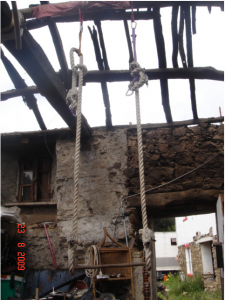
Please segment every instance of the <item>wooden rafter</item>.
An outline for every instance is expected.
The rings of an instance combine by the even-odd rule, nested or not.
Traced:
[[[36,94],[40,93],[40,90],[35,86],[30,86],[32,87],[20,88],[19,88],[7,91],[1,93],[1,101],[5,101],[11,98],[17,97],[20,96],[24,96]]]
[[[101,83],[102,93],[103,95],[103,99],[105,107],[106,120],[106,124],[107,128],[108,128],[112,127],[111,112],[110,108],[110,104],[108,92],[107,84],[105,80],[102,80]],[[99,70],[102,71],[104,70],[104,66],[102,56],[101,58],[101,53],[98,40],[97,33],[93,25],[93,32],[92,32],[90,27],[88,27],[93,43],[94,47],[94,49]],[[106,62],[106,66],[109,68],[108,66],[107,57],[105,57]]]
[[[94,21],[94,22],[97,27],[98,31],[100,44],[102,52],[103,59],[104,65],[104,70],[110,70],[108,63],[108,62],[105,46],[103,35],[101,24],[101,21],[97,20]]]
[[[124,26],[126,37],[128,47],[129,55],[129,64],[134,61],[133,53],[132,48],[131,40],[130,36],[129,31],[127,20],[123,20],[124,24]]]
[[[172,33],[173,47],[172,60],[173,66],[174,68],[178,68],[178,48],[179,38],[178,33],[177,22],[178,16],[179,6],[175,5],[172,8],[172,21],[171,25]]]
[[[15,48],[14,41],[7,41],[3,44],[19,62],[30,76],[40,90],[42,94],[46,97],[49,102],[67,124],[75,135],[76,119],[71,113],[65,101],[67,93],[65,88],[61,80],[57,75],[44,52],[40,46],[33,38],[31,34],[25,29],[22,37],[23,49],[22,51],[17,51]],[[82,137],[90,137],[91,130],[85,118],[82,115],[82,126],[81,124]]]
[[[193,62],[192,43],[191,25],[190,10],[190,6],[186,6],[184,7],[185,15],[186,35],[187,47],[187,56],[188,66],[189,68],[193,68],[194,66]],[[190,84],[191,102],[193,114],[194,119],[198,119],[197,108],[196,98],[195,89],[195,82],[194,78],[190,78],[189,80]]]
[[[53,19],[49,19],[51,20],[48,20],[48,24],[51,34],[56,51],[60,66],[62,71],[63,77],[63,81],[67,89],[69,89],[71,86],[71,81],[69,75],[69,71],[68,66],[65,55],[61,38],[56,24],[54,20]]]
[[[169,79],[188,79],[192,78],[199,79],[204,80],[202,79],[209,80],[224,81],[224,72],[211,67],[196,67],[194,68],[182,68],[176,69],[172,68],[158,69],[146,69],[144,73],[148,75],[148,80],[156,80],[164,78]],[[85,83],[92,82],[103,82],[101,81],[112,82],[131,81],[132,79],[131,75],[129,70],[117,70],[103,71],[99,71],[93,70],[95,71],[88,71],[84,79]],[[59,71],[59,76],[61,76],[61,71]],[[70,69],[70,73],[72,77],[72,73]]]
[[[153,20],[154,29],[156,44],[158,56],[159,68],[166,68],[167,66],[166,59],[166,55],[165,44],[162,29],[160,10],[159,8],[154,8],[153,11],[155,14],[155,16]],[[173,121],[169,102],[169,95],[168,82],[166,78],[162,78],[161,80],[160,78],[161,91],[162,99],[162,103],[164,110],[167,122],[170,123]]]
[[[1,48],[1,59],[6,69],[8,74],[12,81],[14,85],[17,89],[24,88],[26,89],[27,87],[26,83],[17,71],[13,65],[4,54],[4,53]],[[33,112],[41,129],[44,130],[46,130],[47,129],[44,122],[37,105],[37,101],[32,92],[32,94],[23,95],[23,100],[27,105]],[[15,48],[15,43],[14,46]]]
[[[178,5],[178,1],[134,1],[134,4],[133,2],[135,8],[156,8],[170,7],[176,5]],[[115,20],[115,17],[118,21],[120,15],[120,19],[123,19],[120,14],[122,12],[118,11],[117,12],[117,17],[114,12],[112,15],[112,10],[110,11],[104,11],[104,13],[100,12],[101,13],[86,13],[86,16],[84,17],[84,21],[90,21],[95,19],[95,18],[99,17],[99,20]],[[222,1],[182,1],[182,4],[185,4],[191,6],[203,6],[220,7],[223,12],[224,10],[224,2]],[[77,15],[70,17],[66,20],[65,18],[55,18],[56,23],[57,22],[70,22],[79,21],[79,17],[80,16]],[[27,9],[23,9],[19,10],[24,14],[25,19],[29,19],[33,18],[32,12],[32,8],[25,8]],[[139,15],[143,15],[144,16],[149,14],[145,12],[140,12],[138,13],[134,12],[135,16],[135,20],[138,20]],[[127,21],[129,18],[130,20],[130,16],[126,16]],[[108,18],[106,19],[101,19],[103,18]],[[152,17],[153,19],[153,15],[152,13]]]

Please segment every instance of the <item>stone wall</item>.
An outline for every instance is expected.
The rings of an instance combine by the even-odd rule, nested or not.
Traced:
[[[89,246],[100,241],[103,236],[103,227],[107,227],[108,232],[117,240],[125,244],[124,228],[120,210],[121,200],[128,195],[139,192],[139,175],[136,130],[128,128],[119,128],[109,131],[104,128],[95,128],[92,137],[86,144],[82,144],[80,162],[78,212],[78,231],[81,242],[76,251],[76,264],[85,264],[85,254]],[[52,201],[56,205],[47,207],[29,207],[21,209],[21,217],[27,226],[23,239],[26,244],[26,261],[28,267],[38,269],[54,269],[54,266],[42,222],[53,222],[47,227],[58,267],[62,269],[68,269],[67,237],[72,231],[73,209],[73,182],[74,138],[69,138],[67,134],[60,137],[56,141],[52,173]],[[223,149],[223,126],[202,124],[194,127],[162,128],[155,129],[147,128],[143,129],[143,142],[146,189],[160,185],[196,167]],[[168,185],[161,192],[167,193],[177,191],[183,191],[195,188],[206,190],[214,189],[220,191],[223,187],[223,166],[222,157],[197,171],[194,176],[188,176],[172,185]],[[18,157],[2,152],[2,202],[16,202],[18,182]],[[135,237],[134,232],[142,228],[140,210],[135,207],[130,207],[125,210],[126,226],[130,245],[133,250],[133,256],[137,261],[141,258],[135,256],[135,251],[142,251],[142,243]],[[134,268],[135,277],[139,281],[141,277],[140,273],[142,268]],[[108,239],[107,246],[112,245]]]
[[[215,125],[202,123],[198,126],[188,127],[169,128],[147,129],[143,129],[143,144],[144,158],[145,178],[146,190],[150,189],[158,185],[162,184],[182,175],[203,163],[220,151],[223,151],[224,127]],[[170,192],[181,191],[198,188],[206,190],[209,189],[223,189],[223,166],[220,164],[224,162],[221,157],[196,171],[195,175],[190,175],[178,181],[174,184],[164,187],[162,192]],[[126,171],[127,181],[127,186],[130,194],[139,193],[139,188],[137,135],[135,130],[128,130],[128,167]]]
[[[197,243],[195,242],[199,239],[196,235],[196,237],[193,237],[193,243],[190,243],[191,257],[193,273],[194,275],[198,274],[202,274],[202,279],[204,283],[204,286],[205,290],[213,292],[217,290],[217,289],[222,287],[221,286],[220,270],[221,269],[217,268],[216,259],[216,254],[215,247],[213,247],[213,242],[217,242],[217,236],[211,236],[213,237],[212,246],[212,256],[213,262],[214,274],[207,275],[203,274],[203,266],[201,248],[201,243]],[[178,247],[178,261],[181,268],[181,271],[187,276],[186,258],[185,249],[185,245]],[[208,234],[203,236],[205,237],[212,235]]]
[[[16,198],[18,193],[19,175],[19,159],[18,155],[5,152],[1,152],[1,205],[4,206],[4,204],[9,202],[13,202],[17,203],[17,199]]]

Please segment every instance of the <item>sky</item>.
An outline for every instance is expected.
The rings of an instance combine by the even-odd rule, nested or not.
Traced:
[[[197,7],[196,18],[196,26],[197,32],[193,37],[193,59],[195,67],[205,67],[210,66],[223,71],[224,67],[224,12],[214,6],[210,15],[206,7]],[[40,130],[39,126],[32,111],[25,105],[21,97],[16,97],[0,103],[0,132],[31,131],[36,131]],[[123,21],[102,21],[102,27],[110,70],[127,70],[129,66],[129,56]],[[198,114],[199,118],[219,117],[219,106],[224,116],[224,83],[210,80],[196,80],[196,94]],[[135,101],[135,96],[126,97],[129,82],[117,82],[113,83],[107,83],[110,102],[113,125],[121,125],[136,124]],[[158,61],[152,20],[144,21],[137,20],[136,37],[137,60],[144,69],[153,69],[158,68]],[[161,100],[160,80],[149,81],[149,86],[143,86],[140,90],[141,120],[143,124],[150,123],[162,123],[166,122]],[[89,83],[83,87],[82,112],[91,127],[105,126],[105,113],[100,83]],[[189,85],[189,80],[169,80],[169,92],[172,115],[174,121],[188,120],[193,118],[192,114]],[[60,69],[56,53],[48,27],[29,31],[46,53],[55,71]],[[66,124],[43,96],[36,94],[37,102],[40,112],[48,129],[65,128]],[[75,23],[57,23],[63,44],[66,57],[69,66],[69,52],[72,47],[78,47],[79,22]],[[84,22],[84,29],[82,41],[82,51],[84,58],[84,63],[89,71],[98,69],[91,37],[87,26],[93,27],[94,22]],[[166,49],[167,67],[172,69],[171,8],[162,8],[161,13],[161,18]],[[28,86],[35,85],[31,78],[8,51],[2,46],[4,53],[16,68]],[[0,63],[1,85],[1,92],[15,88],[1,61]],[[18,9],[26,8],[31,4],[40,2],[24,1],[17,1]],[[179,56],[178,61],[179,67],[183,67]],[[75,56],[75,65],[80,61]],[[60,0],[51,3],[67,2]],[[130,20],[128,24],[131,33]],[[12,1],[8,1],[10,8]],[[185,37],[184,45],[186,53]]]

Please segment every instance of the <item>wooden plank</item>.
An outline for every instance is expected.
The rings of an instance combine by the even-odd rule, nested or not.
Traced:
[[[111,264],[95,265],[85,265],[75,266],[74,270],[94,269],[109,268],[125,268],[130,267],[145,266],[145,263],[139,262],[137,263],[127,263],[115,264]]]
[[[21,88],[26,89],[27,87],[26,83],[17,71],[13,65],[4,54],[4,53],[1,48],[1,58],[4,65],[13,83],[16,88]],[[47,129],[44,122],[37,105],[37,99],[32,95],[34,94],[28,94],[30,95],[25,95],[23,96],[23,100],[26,104],[27,103],[28,108],[32,110],[36,118],[39,125],[42,130],[46,130]],[[14,49],[19,53],[23,52],[15,49],[15,45],[13,44]],[[11,41],[12,43],[14,42],[12,41]]]
[[[15,49],[13,41],[8,41],[4,43],[5,46],[11,53],[19,62],[33,80],[40,90],[41,92],[66,123],[74,134],[75,136],[76,129],[76,119],[71,113],[65,101],[67,93],[66,89],[63,84],[61,80],[57,75],[44,52],[38,43],[34,39],[30,33],[25,29],[22,37],[23,47],[23,51],[18,51]],[[81,134],[82,138],[89,137],[91,132],[91,130],[85,118],[82,115]]]
[[[172,33],[173,47],[172,60],[173,66],[174,68],[178,68],[178,46],[179,40],[177,24],[178,14],[179,6],[175,5],[172,8],[172,21],[171,25]]]
[[[156,69],[146,69],[144,73],[148,75],[148,80],[171,79],[192,79],[190,78],[198,79],[215,80],[220,81],[224,81],[224,72],[215,69],[211,67],[197,67],[193,68],[177,69],[172,68]],[[95,71],[88,71],[86,76],[84,78],[84,83],[95,82],[103,82],[101,81],[110,82],[114,82],[131,81],[132,79],[131,75],[129,70],[119,70],[99,71],[93,70]],[[57,73],[60,75],[61,72]],[[70,71],[71,75],[73,73]]]
[[[184,7],[185,13],[185,18],[186,32],[187,50],[187,54],[188,66],[189,68],[193,68],[194,66],[193,62],[192,43],[191,25],[190,12],[190,6],[186,6]],[[193,114],[194,119],[198,119],[197,107],[195,89],[195,80],[192,78],[189,80],[190,84],[191,102]]]
[[[129,64],[134,61],[133,53],[132,48],[131,40],[128,26],[127,20],[123,20],[124,24],[125,31],[128,48],[129,54]]]
[[[109,97],[108,92],[107,85],[105,80],[104,79],[101,83],[103,98],[105,108],[106,120],[106,124],[107,128],[111,128],[112,126],[111,114]],[[101,53],[98,41],[97,32],[93,25],[93,32],[92,32],[90,27],[88,26],[89,31],[93,42],[96,59],[98,66],[99,70],[102,71],[104,70],[103,59],[102,61]]]
[[[49,30],[50,30],[53,41],[56,51],[57,55],[60,65],[62,71],[63,79],[64,84],[67,89],[70,89],[71,87],[71,80],[69,74],[68,64],[67,63],[63,46],[59,31],[55,22],[52,18],[48,22]]]
[[[11,98],[17,97],[20,96],[25,96],[29,95],[38,94],[40,93],[40,90],[35,86],[30,86],[32,87],[21,88],[10,90],[9,90],[5,92],[1,92],[1,101],[5,101]]]

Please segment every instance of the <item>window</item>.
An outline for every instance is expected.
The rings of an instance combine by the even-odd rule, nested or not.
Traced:
[[[171,238],[171,246],[176,246],[177,244],[176,238]]]
[[[31,159],[26,159],[21,162],[20,176],[19,187],[19,194],[18,201],[21,202],[49,201],[51,197],[51,169],[52,163],[50,157],[45,158]]]

